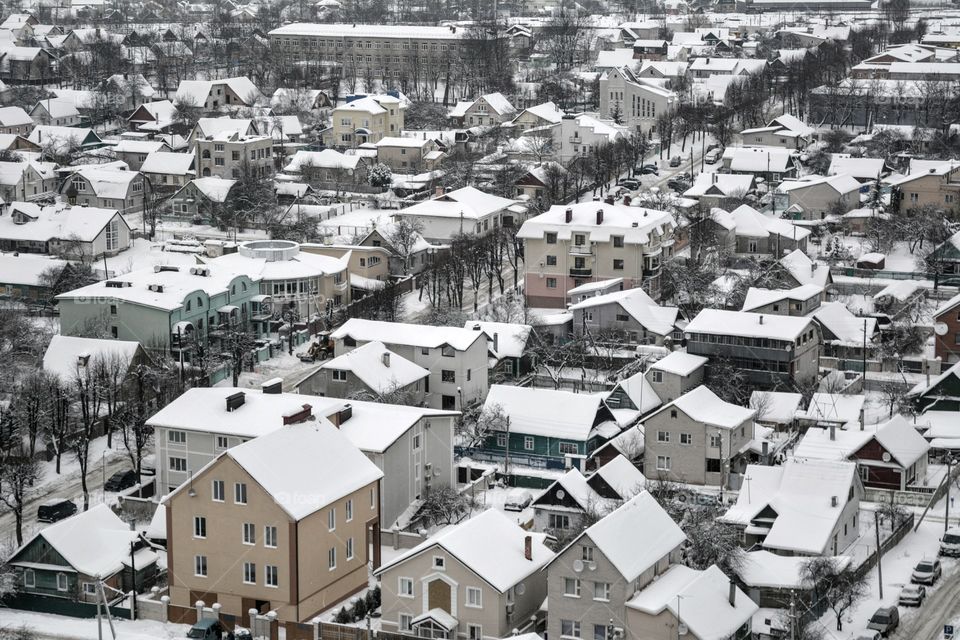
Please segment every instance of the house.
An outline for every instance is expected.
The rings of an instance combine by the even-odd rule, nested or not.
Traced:
[[[389,166],[393,172],[415,174],[436,170],[445,154],[435,140],[427,138],[418,138],[386,136],[375,142],[377,153],[377,161]]]
[[[0,80],[8,83],[45,85],[55,82],[58,61],[54,54],[40,47],[9,46],[0,51]]]
[[[175,102],[198,108],[205,112],[211,112],[231,108],[252,107],[260,97],[260,93],[256,86],[245,76],[212,80],[182,80],[177,89]]]
[[[157,484],[166,493],[189,481],[191,475],[211,462],[220,452],[284,427],[284,416],[301,411],[304,403],[310,404],[314,415],[324,417],[334,423],[346,437],[387,475],[379,497],[382,522],[390,528],[402,516],[411,513],[411,505],[419,506],[424,493],[434,487],[454,486],[455,478],[453,455],[454,421],[458,413],[424,408],[281,392],[274,386],[263,384],[263,392],[245,391],[244,404],[227,411],[226,398],[239,392],[235,387],[191,388],[147,421],[156,432]]]
[[[781,267],[783,267],[782,274],[783,284],[789,288],[807,284],[815,284],[826,289],[833,281],[829,266],[815,263],[802,250],[795,250],[778,260]]]
[[[331,106],[329,96],[324,91],[316,89],[277,88],[270,98],[270,109],[281,112],[300,111],[304,110],[313,112],[317,112],[322,108]]]
[[[0,250],[55,255],[70,259],[95,260],[106,255],[115,255],[129,248],[131,244],[131,228],[118,210],[93,207],[80,208],[61,203],[44,206],[27,202],[15,202],[9,205],[9,215],[0,217]]]
[[[645,374],[646,378],[653,387],[662,402],[669,403],[690,391],[702,385],[708,360],[706,357],[695,355],[682,351],[672,351],[664,357],[652,363]]]
[[[873,342],[878,329],[877,317],[860,317],[855,315],[841,302],[825,302],[809,315],[819,325],[823,346],[821,355],[838,359],[837,367],[844,370],[853,367],[863,368],[863,359],[875,357],[877,345]]]
[[[561,121],[563,113],[554,102],[549,101],[524,109],[515,116],[507,126],[517,129],[521,133],[528,130],[555,125]]]
[[[634,288],[590,297],[568,308],[574,313],[573,326],[575,335],[582,335],[586,333],[603,334],[615,334],[625,336],[630,344],[653,344],[661,347],[666,342],[672,342],[679,317],[679,309],[675,307],[661,307],[640,288]]]
[[[383,473],[327,419],[313,415],[310,405],[304,402],[300,410],[285,414],[281,428],[228,449],[193,474],[191,481],[172,492],[166,500],[168,579],[171,604],[192,607],[197,598],[218,603],[223,613],[243,619],[250,608],[275,612],[280,621],[305,621],[368,585],[367,563],[379,566],[380,517],[378,496]],[[243,391],[226,398],[226,406],[242,410]]]
[[[633,425],[643,416],[661,406],[663,402],[643,371],[638,371],[633,374],[618,381],[606,395],[604,401],[612,413],[617,424],[622,430]],[[598,457],[595,451],[594,458]]]
[[[139,171],[143,163],[152,152],[159,151],[169,152],[172,150],[167,143],[161,140],[124,138],[113,146],[112,150],[118,160],[127,164],[130,170],[135,171]]]
[[[369,185],[369,160],[362,155],[347,155],[334,149],[325,149],[321,151],[312,151],[298,150],[283,169],[284,173],[299,176],[305,181],[319,189],[346,190],[362,190]]]
[[[772,640],[785,637],[788,633],[789,621],[783,617],[782,612],[790,607],[792,601],[795,607],[810,611],[809,615],[820,616],[827,612],[829,608],[806,577],[804,567],[809,561],[809,557],[779,555],[763,549],[745,552],[743,564],[735,570],[737,582],[746,590],[751,600],[763,608],[755,615],[753,631],[758,640]],[[841,571],[848,569],[851,563],[851,556],[825,556]]]
[[[20,107],[14,106],[9,106],[5,107],[0,107],[0,133],[5,134],[13,134],[21,136],[28,136],[34,125],[34,122],[30,115]]]
[[[509,456],[510,461],[517,464],[562,469],[570,465],[582,469],[584,461],[600,444],[617,435],[620,431],[609,408],[605,405],[601,395],[549,389],[512,386],[495,384],[491,385],[482,410],[489,415],[501,414],[508,420],[509,428],[488,435],[481,447],[483,456],[496,460]]]
[[[916,384],[908,393],[908,398],[912,400],[921,413],[932,410],[941,411],[960,411],[960,361],[952,365],[939,375],[932,378],[928,381],[922,381]]]
[[[776,147],[726,147],[721,160],[723,171],[733,174],[749,174],[757,178],[761,178],[769,185],[778,185],[782,180],[795,177],[798,173],[799,165],[793,150]]]
[[[148,195],[151,191],[150,184],[140,172],[97,168],[90,166],[76,170],[64,180],[59,189],[59,193],[67,198],[69,204],[112,209],[118,209],[121,213],[130,214],[142,211],[146,205]]]
[[[98,148],[104,145],[103,141],[92,129],[75,127],[59,127],[44,125],[36,125],[29,135],[28,140],[42,148],[43,155],[50,157],[65,156]]]
[[[853,426],[839,429],[835,426],[808,429],[797,445],[793,455],[800,457],[828,460],[845,460],[856,463],[860,479],[864,487],[889,490],[906,491],[915,485],[925,486],[927,475],[927,458],[930,445],[916,429],[899,414],[884,423],[857,428]]]
[[[662,634],[664,628],[681,630],[680,635],[701,640],[712,638],[737,638],[750,637],[752,617],[760,608],[744,593],[715,564],[702,571],[682,565],[675,565],[626,603],[626,633],[632,638],[652,638]]]
[[[103,367],[112,374],[114,370],[125,381],[129,367],[147,363],[149,359],[141,345],[137,342],[106,339],[54,335],[43,356],[42,367],[45,372],[59,378],[63,383],[70,385],[78,378],[86,377],[86,373],[90,368]]]
[[[713,309],[704,309],[684,328],[688,353],[712,358],[724,358],[734,364],[753,385],[774,386],[779,383],[796,384],[809,384],[818,378],[821,336],[818,326],[809,318],[751,313]]]
[[[377,94],[379,95],[357,96],[342,105],[336,106],[331,113],[331,128],[324,132],[324,139],[327,146],[354,148],[364,143],[374,143],[387,136],[399,136],[404,127],[404,114],[407,104],[398,97],[390,94]]]
[[[42,149],[39,145],[30,141],[24,136],[12,134],[0,134],[0,151],[8,151],[13,152],[26,151],[39,154]]]
[[[484,95],[473,101],[460,101],[451,110],[448,116],[461,126],[467,127],[482,126],[497,126],[512,120],[516,115],[516,109],[503,94],[498,92]]]
[[[359,298],[367,292],[381,287],[390,280],[389,262],[390,258],[390,253],[386,248],[348,244],[322,244],[310,243],[301,245],[301,251],[337,258],[348,257],[348,268],[351,288],[358,291],[351,294],[351,298]],[[298,207],[294,205],[289,211],[288,215],[298,215]],[[317,205],[304,205],[304,207],[312,207]]]
[[[570,290],[588,283],[623,277],[624,288],[641,287],[655,301],[660,295],[661,258],[669,258],[672,254],[676,221],[669,212],[623,205],[584,201],[566,206],[554,205],[546,212],[524,222],[516,237],[523,240],[525,261],[528,266],[525,276],[525,293],[528,305],[540,307],[566,307]]]
[[[926,260],[932,267],[935,283],[940,285],[940,282],[951,283],[960,281],[960,232],[957,232],[938,246],[934,250]]]
[[[711,209],[710,220],[717,229],[718,243],[726,247],[729,253],[737,257],[751,257],[766,256],[779,257],[798,249],[805,251],[810,231],[781,218],[764,215],[749,205],[744,204],[729,212],[718,208]]]
[[[692,484],[736,488],[738,479],[733,477],[742,472],[743,462],[739,452],[754,438],[754,410],[724,402],[705,386],[700,386],[657,409],[643,420],[645,434],[644,453],[644,468],[648,477],[655,473],[661,478]]]
[[[418,231],[405,229],[400,230],[395,223],[378,224],[359,241],[359,246],[363,247],[382,248],[389,254],[389,273],[395,275],[418,274],[426,268],[435,255],[436,247],[427,242]],[[394,246],[400,236],[407,234],[412,236],[408,247],[406,241],[400,247]]]
[[[382,623],[385,630],[432,638],[471,638],[475,640],[490,640],[509,636],[513,629],[526,627],[537,615],[546,594],[546,575],[543,569],[554,557],[554,553],[545,545],[545,534],[526,532],[498,509],[489,509],[454,526],[445,528],[381,567],[375,573],[381,585]]]
[[[74,100],[63,98],[49,98],[38,101],[30,112],[30,116],[35,124],[62,127],[73,127],[82,125],[81,116]]]
[[[172,101],[168,100],[162,100],[143,103],[136,107],[127,119],[129,130],[134,131],[141,131],[153,133],[167,133],[175,123],[177,110]]]
[[[819,285],[809,284],[787,289],[767,289],[752,287],[748,288],[741,310],[747,312],[781,315],[798,316],[808,316],[820,307],[824,291]]]
[[[24,598],[23,608],[43,607],[43,600],[58,599],[82,603],[98,603],[100,585],[111,593],[147,589],[154,583],[158,572],[158,554],[105,504],[97,504],[87,510],[43,528],[13,553],[7,563],[13,571],[18,595]],[[131,561],[135,567],[135,572],[131,572]]]
[[[171,194],[181,189],[196,176],[195,166],[196,158],[194,154],[186,153],[175,153],[167,151],[154,151],[148,155],[141,166],[140,171],[149,182],[154,192],[159,196],[165,193]]]
[[[762,548],[778,555],[835,556],[847,550],[859,536],[859,509],[863,488],[854,463],[840,460],[822,460],[791,457],[781,466],[748,465],[743,476],[749,479],[749,491],[740,491],[736,503],[718,520],[743,530],[743,546],[749,549]]]
[[[71,269],[71,263],[63,260],[44,255],[18,253],[0,253],[0,299],[16,301],[20,303],[38,303],[45,304],[49,302],[52,292],[46,274],[50,270]]]
[[[817,222],[824,219],[829,215],[835,216],[851,211],[859,205],[860,191],[861,185],[854,177],[847,174],[841,174],[830,176],[805,176],[795,180],[784,180],[778,185],[774,195],[776,210],[786,212],[790,219],[797,221]]]
[[[466,234],[484,235],[503,225],[503,218],[509,208],[516,203],[512,200],[487,193],[470,186],[439,194],[432,198],[402,209],[395,215],[399,218],[405,218],[422,229],[421,234],[429,241],[435,243],[447,243],[457,235]]]
[[[527,130],[524,135],[529,136],[540,136],[549,135],[553,152],[553,159],[566,166],[574,159],[588,156],[596,149],[608,144],[614,144],[617,140],[629,138],[631,131],[627,126],[616,123],[613,119],[594,113],[582,113],[580,114],[565,114],[557,125],[552,126],[549,130]]]
[[[823,428],[831,426],[843,428],[858,428],[863,426],[865,398],[862,394],[845,394],[818,392],[813,394],[806,409],[796,413],[796,417],[802,426],[815,426]]]
[[[729,199],[739,200],[753,190],[755,181],[753,174],[739,174],[702,172],[696,175],[693,185],[683,193],[683,197],[697,199],[701,206],[708,209],[715,207],[723,207]]]
[[[618,455],[602,465],[587,478],[577,468],[572,468],[547,488],[531,505],[534,512],[534,530],[546,532],[557,537],[585,529],[584,521],[596,517],[602,517],[640,492],[646,482],[643,475],[624,455]]]
[[[750,398],[749,406],[756,410],[755,423],[759,426],[769,427],[778,430],[793,430],[797,422],[796,415],[803,400],[802,394],[789,392],[775,391],[753,391]]]
[[[429,407],[447,410],[459,410],[479,402],[488,394],[488,344],[484,333],[453,327],[437,327],[351,318],[332,333],[331,337],[335,342],[335,355],[339,356],[367,342],[379,341],[394,353],[430,371],[427,401]]]
[[[946,363],[950,364],[960,361],[960,294],[941,304],[933,313],[934,328],[935,352],[936,357]],[[960,232],[954,236],[960,245]]]
[[[57,185],[57,177],[54,171],[56,165],[52,163],[30,160],[26,161],[0,162],[0,196],[6,203],[52,199]]]
[[[777,146],[796,150],[803,149],[812,139],[815,129],[793,115],[786,113],[769,121],[765,127],[746,129],[740,132],[741,141],[743,146]]]
[[[853,157],[848,154],[834,153],[831,157],[831,162],[827,172],[828,177],[843,174],[852,176],[862,184],[879,180],[887,173],[884,158]]]
[[[231,191],[237,181],[214,177],[204,177],[191,180],[168,198],[170,211],[173,216],[194,221],[211,221],[227,201]]]
[[[103,91],[108,93],[114,100],[119,96],[122,100],[121,110],[125,113],[131,112],[141,104],[143,100],[152,100],[158,93],[146,78],[140,73],[135,74],[115,74],[106,79],[103,84]]]
[[[658,118],[675,110],[679,103],[679,98],[674,92],[661,86],[655,82],[639,77],[626,65],[604,72],[600,77],[599,95],[600,99],[600,113],[627,125],[633,133],[646,135],[654,129]]]
[[[929,206],[946,211],[952,210],[958,205],[956,186],[960,181],[960,163],[949,161],[922,171],[911,172],[904,176],[887,178],[883,180],[892,187],[890,210],[894,212],[904,211],[925,206]],[[876,180],[877,175],[871,179]]]
[[[272,175],[274,171],[273,150],[273,141],[271,137],[259,134],[252,120],[225,118],[201,118],[192,132],[190,138],[197,159],[196,164],[197,174],[201,177],[216,177],[232,179],[238,179],[245,176],[261,179]]]
[[[643,491],[581,533],[564,547],[547,567],[547,598],[549,602],[547,633],[550,638],[570,637],[605,638],[609,627],[623,628],[627,626],[627,603],[634,595],[667,573],[672,565],[679,563],[685,535],[649,492]],[[628,544],[624,534],[625,530],[631,532]]]
[[[428,370],[389,351],[381,342],[371,341],[339,356],[323,362],[318,370],[301,381],[297,387],[298,393],[343,398],[366,399],[391,403],[418,406],[424,401],[426,380],[430,374]]]
[[[491,381],[501,381],[507,379],[518,379],[525,375],[533,370],[533,356],[526,351],[532,332],[532,326],[526,324],[468,320],[464,323],[464,328],[482,332],[487,336],[490,359],[490,369]]]

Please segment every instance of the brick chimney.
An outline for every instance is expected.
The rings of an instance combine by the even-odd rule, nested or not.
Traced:
[[[570,223],[572,222],[573,212],[572,208],[568,207],[565,211],[565,222],[569,224]]]
[[[390,351],[386,351],[382,354],[381,358],[383,366],[389,368],[390,366]]]
[[[597,225],[601,225],[603,221],[603,209],[599,208],[596,213],[596,223]]]
[[[303,404],[301,408],[293,410],[284,414],[283,416],[283,425],[288,425],[297,424],[305,421],[312,416],[312,406],[309,404]]]
[[[532,561],[532,535],[526,535],[524,539],[524,556],[527,561]]]
[[[445,191],[443,186],[436,186],[435,189],[435,197],[439,197],[444,195]]]

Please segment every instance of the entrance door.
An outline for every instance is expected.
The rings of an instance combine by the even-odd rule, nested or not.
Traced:
[[[451,586],[441,579],[436,579],[428,584],[428,609],[433,609],[438,608],[450,613],[452,612],[451,601]]]

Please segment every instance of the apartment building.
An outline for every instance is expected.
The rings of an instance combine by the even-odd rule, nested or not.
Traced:
[[[688,353],[704,356],[713,359],[722,358],[729,361],[746,376],[750,383],[763,387],[811,383],[817,380],[821,340],[820,330],[812,318],[762,314],[714,309],[703,309],[685,328]]]
[[[892,208],[897,211],[904,211],[925,206],[930,206],[945,210],[954,210],[960,202],[960,162],[949,161],[922,171],[912,172],[908,175],[884,180],[892,187],[891,200]]]
[[[382,138],[399,136],[404,126],[404,112],[407,106],[396,95],[388,94],[358,96],[353,99],[348,98],[347,103],[334,108],[331,114],[331,128],[324,132],[324,140],[328,146],[354,148],[361,144],[379,142]]]
[[[659,297],[661,259],[671,257],[676,223],[671,213],[620,204],[585,202],[567,206],[559,205],[525,222],[517,235],[524,242],[525,260],[528,266],[525,276],[527,301],[530,306],[562,308],[570,301],[569,290],[587,283],[623,277],[624,288],[642,287],[655,301]]]
[[[272,137],[259,134],[254,122],[246,119],[216,118],[200,118],[189,139],[196,156],[196,175],[203,177],[216,177],[230,179],[238,179],[245,175],[261,178],[272,175],[274,170]]]
[[[166,516],[169,593],[172,604],[191,608],[197,600],[219,605],[222,613],[244,619],[251,608],[263,613],[275,611],[280,621],[308,621],[326,609],[368,585],[367,562],[379,565],[379,499],[381,471],[325,418],[313,416],[310,404],[304,403],[299,410],[285,416],[282,428],[224,451],[171,494],[166,502]],[[226,408],[243,409],[243,391],[225,399]]]
[[[675,109],[680,102],[674,92],[639,77],[628,67],[619,67],[606,72],[600,76],[600,113],[604,116],[613,118],[614,114],[635,133],[646,134],[654,128],[658,117]]]

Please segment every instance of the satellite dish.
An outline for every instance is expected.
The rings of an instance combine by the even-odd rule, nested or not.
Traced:
[[[681,622],[678,626],[678,635],[682,636],[687,635],[688,631],[688,628],[686,624]]]
[[[886,452],[882,453],[882,458],[883,462],[889,462],[891,461],[891,457],[890,453]]]
[[[584,562],[580,559],[575,559],[572,564],[572,569],[573,567],[574,572],[578,573],[582,572],[584,568]]]
[[[515,588],[517,595],[523,595],[525,592],[525,585],[522,583],[518,583]]]
[[[938,322],[934,324],[934,330],[935,334],[939,336],[943,336],[947,334],[949,330],[948,325],[942,322]]]
[[[556,492],[556,497],[561,500],[565,498],[565,491],[562,489],[558,489]]]

